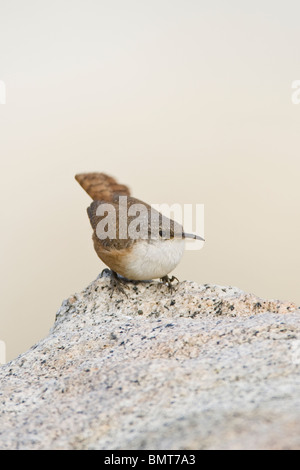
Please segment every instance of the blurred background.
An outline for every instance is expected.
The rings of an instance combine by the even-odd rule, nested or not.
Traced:
[[[14,358],[48,333],[63,299],[87,286],[104,267],[93,250],[90,227],[86,212],[90,199],[73,178],[77,172],[104,171],[132,188],[133,195],[150,203],[205,204],[205,247],[199,251],[187,251],[174,274],[182,280],[235,286],[263,297],[294,301],[300,305],[300,188],[300,106],[292,103],[292,82],[300,79],[299,45],[300,41],[300,6],[298,1],[274,2],[270,0],[150,0],[44,0],[1,0],[0,37],[0,79],[6,84],[6,105],[0,105],[1,212],[1,280],[0,339],[6,343],[7,360]]]

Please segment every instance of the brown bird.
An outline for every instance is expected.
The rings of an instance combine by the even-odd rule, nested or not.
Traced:
[[[164,216],[149,205],[131,196],[129,189],[126,185],[119,184],[114,178],[103,173],[78,173],[75,178],[85,191],[90,195],[93,200],[87,211],[93,231],[94,248],[98,256],[112,271],[112,288],[116,287],[123,292],[120,282],[124,283],[124,279],[119,278],[118,274],[129,280],[147,280],[159,278],[171,288],[174,276],[170,279],[168,275],[178,264],[184,252],[184,238],[190,238],[204,240],[199,236],[185,233],[182,226],[176,222]]]

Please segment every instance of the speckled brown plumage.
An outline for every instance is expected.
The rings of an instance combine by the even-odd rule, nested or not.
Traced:
[[[94,200],[100,200],[109,202],[112,201],[115,195],[119,195],[130,196],[130,192],[129,188],[125,185],[120,184],[112,177],[102,173],[92,172],[94,173],[87,173],[77,174],[75,178],[82,187],[90,196]]]
[[[187,236],[183,231],[183,227],[176,222],[162,215],[148,204],[131,196],[129,188],[125,185],[119,184],[114,178],[103,173],[84,173],[75,176],[76,180],[91,197],[93,201],[87,209],[88,216],[93,230],[93,239],[95,251],[100,259],[113,271],[129,279],[138,280],[144,280],[156,278],[168,279],[167,275],[178,263],[183,253],[184,245],[183,239]]]

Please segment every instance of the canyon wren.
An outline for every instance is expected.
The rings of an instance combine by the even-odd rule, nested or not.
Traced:
[[[131,196],[129,188],[125,185],[119,184],[114,178],[103,173],[82,173],[75,176],[77,181],[93,200],[87,210],[88,215],[93,231],[93,241],[95,250],[99,258],[111,269],[113,289],[117,287],[120,291],[125,292],[120,285],[126,283],[119,275],[128,280],[141,281],[158,278],[172,290],[172,280],[177,280],[173,275],[171,279],[167,276],[178,264],[182,258],[186,238],[198,239],[204,241],[204,239],[197,235],[185,233],[182,226],[178,223],[164,216],[149,205]],[[105,232],[100,230],[111,208],[115,216],[112,229],[112,236],[107,236]],[[141,237],[138,230],[133,231],[133,236],[125,232],[132,226],[144,233]],[[135,208],[139,209],[134,213]]]

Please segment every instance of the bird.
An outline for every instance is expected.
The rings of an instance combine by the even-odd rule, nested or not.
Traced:
[[[172,290],[174,281],[178,279],[174,276],[168,276],[179,263],[183,255],[186,238],[205,240],[200,236],[184,232],[182,225],[158,212],[150,205],[132,196],[127,185],[121,184],[113,177],[101,172],[75,174],[75,179],[93,200],[88,208],[87,212],[93,232],[92,237],[95,251],[104,264],[110,268],[112,291],[117,290],[124,292],[123,286],[128,281],[145,281],[155,279],[159,279]]]

